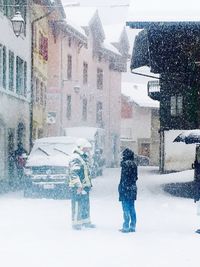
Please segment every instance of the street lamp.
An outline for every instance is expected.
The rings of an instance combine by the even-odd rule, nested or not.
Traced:
[[[22,16],[21,15],[20,11],[17,11],[13,18],[11,20],[13,28],[13,30],[16,36],[19,37],[23,30],[24,26],[24,20]]]

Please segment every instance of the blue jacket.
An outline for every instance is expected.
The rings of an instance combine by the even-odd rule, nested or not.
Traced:
[[[119,201],[125,201],[136,200],[137,196],[137,189],[136,182],[138,178],[138,173],[137,166],[134,161],[134,154],[131,150],[127,149],[123,152],[123,158],[121,162],[121,177],[120,182],[118,187],[119,197]]]

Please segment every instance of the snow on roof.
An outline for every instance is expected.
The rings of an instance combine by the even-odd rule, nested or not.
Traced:
[[[80,33],[84,36],[87,37],[84,30],[82,29],[84,28],[82,28],[73,21],[68,18],[65,19],[67,24],[69,25],[74,29]]]
[[[90,141],[94,141],[95,137],[95,136],[97,133],[98,132],[102,132],[103,134],[104,130],[99,128],[93,127],[87,127],[81,126],[83,127],[73,127],[65,128],[65,131],[66,135],[72,136],[78,138],[85,138],[89,140]]]
[[[103,49],[104,47],[105,49],[110,51],[121,56],[120,52],[118,51],[116,47],[115,47],[110,43],[105,40],[102,45]]]
[[[147,85],[145,84],[136,84],[127,82],[123,82],[122,85],[122,94],[128,97],[130,97],[131,100],[137,104],[142,107],[146,107],[159,108],[159,101],[153,100],[148,96],[147,91]]]
[[[65,7],[66,19],[72,21],[73,21],[78,25],[84,27],[84,26],[88,26],[90,21],[94,15],[96,11],[96,8],[90,7],[67,7],[66,9]]]

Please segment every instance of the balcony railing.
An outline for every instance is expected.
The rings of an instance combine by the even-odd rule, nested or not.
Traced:
[[[148,92],[148,96],[154,100],[156,100],[160,101],[160,87],[159,80],[154,80],[156,81],[149,81],[147,86]]]

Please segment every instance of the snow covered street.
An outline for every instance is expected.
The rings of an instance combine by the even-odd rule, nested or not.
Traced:
[[[156,167],[139,167],[138,198],[136,203],[137,219],[137,229],[136,233],[123,234],[118,231],[122,223],[122,211],[118,199],[117,188],[119,180],[119,169],[106,169],[103,177],[99,177],[93,180],[93,190],[91,194],[91,212],[92,222],[97,225],[97,229],[85,229],[81,231],[75,231],[71,229],[71,209],[69,200],[33,199],[24,199],[22,192],[9,194],[0,196],[0,262],[2,267],[68,267],[141,267],[190,266],[195,267],[199,266],[199,258],[200,236],[194,233],[198,225],[198,218],[200,228],[200,219],[196,215],[196,207],[193,200],[173,197],[163,192],[158,185],[162,183],[193,180],[193,171],[186,171],[172,174],[160,175]]]

